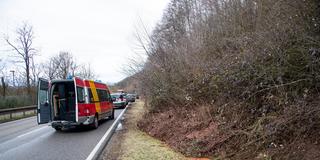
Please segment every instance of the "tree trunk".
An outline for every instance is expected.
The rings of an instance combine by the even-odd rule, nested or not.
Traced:
[[[6,97],[6,86],[4,81],[4,77],[1,77],[2,86],[3,90],[3,97]]]
[[[29,63],[29,59],[30,58],[26,59],[26,72],[27,86],[27,92],[29,96],[31,93],[30,77],[30,69],[29,71],[30,68]]]

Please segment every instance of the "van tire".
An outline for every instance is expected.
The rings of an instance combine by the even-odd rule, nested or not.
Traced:
[[[112,108],[112,112],[110,117],[109,115],[109,119],[112,120],[114,119],[114,108]]]
[[[61,131],[63,129],[60,127],[55,127],[53,128],[57,131]]]
[[[96,115],[93,122],[91,125],[91,126],[93,129],[97,129],[99,127],[98,118]]]

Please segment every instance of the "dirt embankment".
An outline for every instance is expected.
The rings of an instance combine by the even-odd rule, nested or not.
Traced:
[[[205,107],[197,107],[192,108],[171,108],[164,111],[145,114],[143,120],[140,121],[138,127],[150,135],[163,141],[176,150],[188,156],[205,157],[212,159],[295,159],[309,159],[320,159],[320,151],[319,138],[313,136],[311,137],[305,132],[298,135],[302,136],[296,136],[294,135],[299,132],[296,127],[294,131],[290,130],[289,125],[281,127],[285,131],[278,131],[280,132],[284,132],[277,137],[260,137],[255,140],[256,141],[248,142],[251,135],[259,135],[256,133],[249,133],[245,131],[236,129],[241,127],[239,126],[233,126],[234,128],[225,129],[224,124],[213,121]],[[288,123],[287,119],[279,117],[278,119]],[[294,116],[291,120],[295,121]],[[302,132],[303,127],[299,128]],[[296,114],[300,114],[297,110]],[[313,120],[309,119],[310,123]]]
[[[209,121],[210,117],[209,118],[210,114],[205,112],[202,108],[198,108],[193,110],[184,108],[184,109],[179,108],[179,110],[174,109],[170,109],[160,113],[152,113],[146,114],[143,121],[140,121],[138,125],[140,129],[146,132],[150,135],[159,139],[165,142],[175,149],[183,153],[188,156],[207,157],[216,148],[227,138],[225,134],[219,132],[218,124],[212,121]]]

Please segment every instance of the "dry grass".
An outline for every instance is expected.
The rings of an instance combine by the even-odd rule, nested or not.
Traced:
[[[26,112],[24,116],[22,112],[20,113],[15,113],[11,116],[13,117],[11,119],[9,114],[4,115],[0,115],[0,123],[2,123],[12,121],[21,119],[34,116],[37,115],[33,112],[35,111],[28,111],[30,112]]]
[[[167,160],[180,160],[187,159],[181,154],[175,152],[162,142],[152,137],[141,131],[137,127],[137,123],[142,117],[145,111],[144,107],[144,103],[142,101],[138,101],[132,105],[129,109],[125,116],[124,128],[126,131],[123,137],[123,140],[121,145],[121,149],[123,153],[120,157],[120,159],[127,160],[139,160],[146,159]]]

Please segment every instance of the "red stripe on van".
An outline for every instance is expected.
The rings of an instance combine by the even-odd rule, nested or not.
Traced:
[[[76,85],[82,87],[84,87],[84,83],[82,79],[76,78],[75,77],[76,83]]]
[[[105,84],[97,83],[95,81],[94,85],[95,83],[96,88],[101,89],[106,89],[106,85]]]

